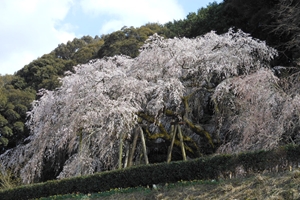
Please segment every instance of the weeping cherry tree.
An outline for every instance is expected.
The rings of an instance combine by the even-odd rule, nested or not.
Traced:
[[[94,173],[98,171],[117,169],[119,161],[125,166],[129,163],[137,164],[142,162],[140,158],[149,154],[151,149],[159,149],[171,145],[174,123],[182,128],[183,136],[180,143],[179,138],[174,137],[174,152],[182,143],[189,159],[216,152],[236,152],[264,148],[272,148],[279,145],[281,141],[290,139],[294,141],[299,137],[299,95],[291,90],[284,90],[279,79],[274,76],[269,64],[272,58],[277,55],[276,50],[267,46],[264,42],[254,39],[244,32],[230,30],[226,33],[218,36],[214,31],[193,39],[181,38],[165,39],[156,34],[150,37],[141,48],[139,56],[133,59],[122,55],[95,60],[74,67],[74,73],[68,72],[61,80],[62,86],[54,91],[41,90],[39,100],[33,102],[33,109],[29,112],[27,125],[32,132],[26,143],[6,152],[0,156],[1,161],[5,167],[13,169],[21,178],[24,183],[29,183]],[[139,141],[137,142],[137,132],[141,131],[145,134],[148,152],[143,152]],[[293,135],[288,135],[287,131],[292,131]],[[137,147],[133,143],[138,143]]]

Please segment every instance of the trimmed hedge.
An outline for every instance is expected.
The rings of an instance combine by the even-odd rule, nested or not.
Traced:
[[[297,166],[300,161],[300,146],[289,145],[274,150],[266,151],[259,151],[228,155],[220,155],[196,159],[188,161],[182,161],[167,163],[163,163],[139,166],[118,170],[104,172],[91,175],[71,178],[60,180],[49,181],[42,183],[21,186],[13,189],[0,191],[0,199],[6,200],[17,199],[28,199],[52,196],[53,195],[73,193],[91,193],[107,191],[114,188],[126,188],[131,187],[144,186],[161,183],[170,183],[177,182],[181,180],[188,181],[210,179],[218,179],[220,176],[229,172],[235,174],[237,167],[242,167],[246,174],[265,171],[284,170],[291,166]]]

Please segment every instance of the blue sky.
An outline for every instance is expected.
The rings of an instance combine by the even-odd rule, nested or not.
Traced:
[[[0,11],[1,15],[0,22],[0,75],[12,74],[22,68],[33,60],[51,51],[58,46],[58,44],[64,43],[76,37],[79,38],[85,35],[89,35],[93,37],[97,35],[107,34],[120,29],[124,26],[131,26],[138,27],[149,22],[157,22],[163,24],[169,21],[177,20],[185,18],[191,12],[196,12],[200,7],[205,7],[214,0],[0,0]],[[219,4],[223,0],[216,0]]]

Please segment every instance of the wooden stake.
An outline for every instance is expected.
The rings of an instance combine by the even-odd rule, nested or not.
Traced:
[[[172,138],[171,143],[168,149],[167,163],[169,163],[171,160],[172,156],[172,152],[175,140],[176,133],[177,127],[177,126],[176,124],[174,129],[174,125],[171,125],[171,136]]]
[[[186,158],[186,154],[184,146],[183,138],[181,128],[179,125],[177,125],[179,138],[180,140],[180,144],[182,152],[183,160],[188,160]]]
[[[143,152],[145,159],[145,163],[148,164],[149,164],[147,153],[146,145],[144,136],[143,131],[141,127],[138,128],[140,128],[140,132],[141,140],[143,148]]]
[[[126,151],[125,156],[124,167],[125,169],[128,165],[128,161],[130,148],[128,140],[125,140],[125,142],[126,146],[125,144]]]
[[[119,156],[118,169],[122,169],[122,163],[123,149],[123,136],[120,136],[119,140],[120,138],[119,145]]]
[[[130,154],[128,160],[128,167],[131,167],[132,166],[133,158],[137,143],[138,137],[139,135],[137,131],[135,131],[133,141],[132,146],[130,150]]]

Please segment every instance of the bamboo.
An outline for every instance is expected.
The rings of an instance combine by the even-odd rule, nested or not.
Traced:
[[[180,140],[180,144],[182,152],[183,160],[188,160],[186,158],[186,154],[184,145],[183,138],[182,134],[181,127],[177,125],[179,138]]]
[[[174,125],[171,125],[171,136],[172,138],[171,143],[168,149],[167,163],[169,163],[171,160],[172,156],[172,152],[175,140],[176,132],[177,128],[177,124],[174,129]]]
[[[141,127],[139,127],[140,129],[140,134],[143,148],[143,152],[145,159],[145,163],[148,164],[149,164],[147,153],[146,145],[144,136],[143,131]]]

